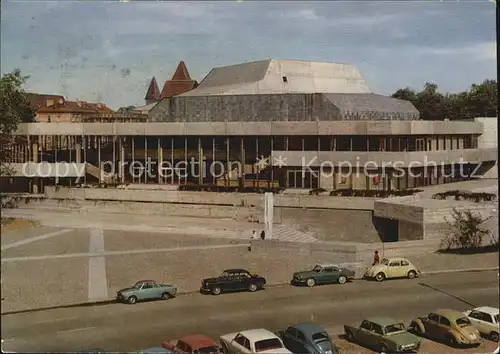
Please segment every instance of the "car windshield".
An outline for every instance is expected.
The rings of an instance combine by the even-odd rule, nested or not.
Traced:
[[[194,352],[201,354],[214,354],[219,353],[219,348],[215,346],[210,346],[208,347],[200,348]]]
[[[383,260],[382,258],[381,264],[386,265],[390,264],[389,263],[389,260],[384,258]]]
[[[255,342],[255,348],[256,352],[261,352],[274,349],[278,349],[283,348],[283,346],[281,342],[278,338],[273,338],[269,339],[263,340]]]
[[[322,269],[322,267],[318,265],[316,265],[313,269],[313,271],[320,272]]]
[[[405,327],[404,324],[400,323],[396,323],[385,327],[385,331],[386,335],[389,335],[403,331],[405,331]]]
[[[471,324],[470,320],[466,317],[461,317],[463,318],[459,318],[456,320],[456,324],[460,327],[465,327],[471,325]]]
[[[140,282],[136,283],[133,287],[133,288],[137,289],[141,288],[143,284],[142,282]]]
[[[494,316],[495,322],[495,323],[499,323],[500,321],[499,314],[498,314]]]

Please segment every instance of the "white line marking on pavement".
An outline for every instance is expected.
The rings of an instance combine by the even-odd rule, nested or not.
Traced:
[[[171,252],[193,250],[204,250],[228,248],[237,248],[248,247],[248,244],[226,244],[222,245],[198,246],[178,247],[174,248],[152,249],[121,251],[108,251],[96,253],[80,253],[56,255],[37,256],[23,257],[1,258],[1,263],[8,262],[28,261],[43,260],[61,259],[70,258],[97,257],[137,254]]]
[[[97,328],[95,327],[86,327],[82,328],[78,328],[69,330],[59,331],[55,333],[57,334],[62,334],[67,333],[78,332],[93,329]]]
[[[61,230],[45,234],[27,239],[3,246],[1,248],[2,251],[13,248],[23,245],[31,243],[36,241],[45,239],[60,235],[66,233],[70,232],[73,230],[71,229],[64,229],[62,230]]]
[[[93,301],[97,300],[108,299],[108,293],[105,258],[103,255],[98,257],[92,257],[89,259],[88,280],[88,298]],[[103,229],[90,229],[90,244],[89,249],[90,253],[105,253]]]
[[[63,317],[65,318],[60,318],[47,320],[39,321],[35,321],[34,324],[42,324],[58,322],[69,320],[73,320],[79,318],[77,317]]]

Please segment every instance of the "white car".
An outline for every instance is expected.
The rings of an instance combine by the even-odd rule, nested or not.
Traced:
[[[464,312],[471,322],[480,332],[483,335],[490,338],[492,341],[497,342],[499,341],[500,324],[499,315],[499,310],[498,308],[483,306],[485,307],[478,307]]]
[[[225,354],[248,353],[276,353],[285,354],[292,353],[284,347],[283,343],[279,337],[271,331],[264,329],[253,329],[230,334],[226,334],[220,337],[220,341],[222,349]]]

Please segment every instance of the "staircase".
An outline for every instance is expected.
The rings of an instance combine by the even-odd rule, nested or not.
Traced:
[[[306,233],[299,231],[295,228],[291,228],[284,225],[273,225],[273,233],[272,238],[276,240],[293,242],[310,243],[314,243],[319,241],[310,233]]]
[[[86,165],[86,173],[97,178],[100,182],[109,183],[113,183],[114,179],[112,176],[110,176],[101,169],[96,166],[91,164],[87,162]]]

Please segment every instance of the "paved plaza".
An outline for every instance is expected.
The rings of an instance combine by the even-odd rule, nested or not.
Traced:
[[[211,235],[205,237],[181,233],[162,233],[113,230],[94,228],[92,219],[81,216],[80,223],[87,223],[88,228],[62,228],[42,226],[33,226],[21,229],[3,231],[1,248],[2,264],[2,313],[20,310],[112,299],[118,289],[128,286],[141,279],[151,279],[175,284],[181,292],[197,291],[201,278],[217,275],[224,269],[242,267],[265,276],[270,284],[279,284],[288,281],[292,273],[313,266],[318,260],[296,250],[293,258],[283,250],[270,248],[265,254],[248,251],[248,238],[218,238]],[[460,255],[419,254],[409,258],[424,271],[493,267],[498,267],[498,258],[496,253]]]

